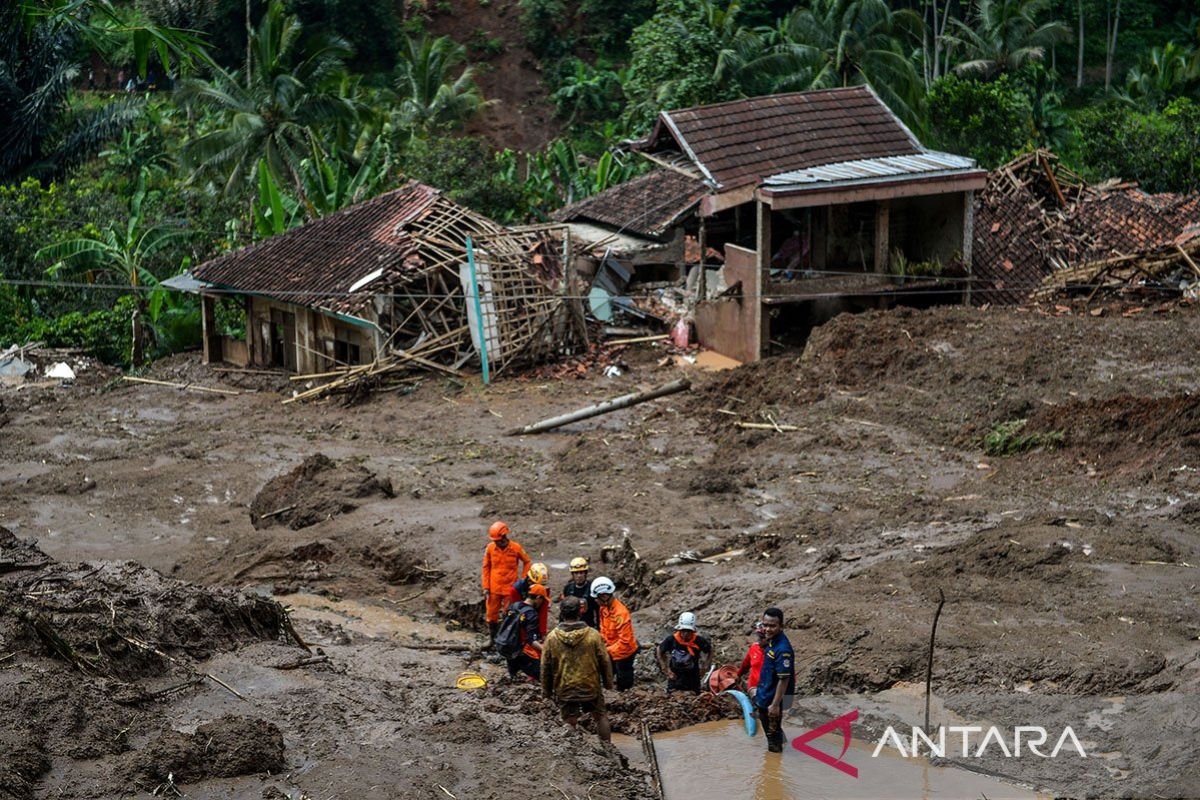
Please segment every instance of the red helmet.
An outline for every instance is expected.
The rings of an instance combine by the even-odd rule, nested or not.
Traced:
[[[510,530],[506,523],[502,521],[496,521],[489,527],[489,536],[492,541],[498,540],[509,535]]]

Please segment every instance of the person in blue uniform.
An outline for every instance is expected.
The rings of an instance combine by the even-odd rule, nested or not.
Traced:
[[[781,723],[783,713],[791,707],[795,691],[794,652],[790,643],[783,631],[784,615],[780,609],[772,607],[764,611],[762,619],[762,639],[763,661],[755,694],[754,703],[767,740],[769,752],[782,752],[784,741]]]

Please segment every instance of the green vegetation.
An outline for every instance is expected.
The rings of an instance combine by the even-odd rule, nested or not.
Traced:
[[[32,339],[89,348],[117,364],[194,344],[199,314],[191,298],[162,290],[159,282],[191,265],[376,195],[411,177],[437,184],[452,197],[503,222],[543,221],[553,209],[613,185],[649,168],[620,145],[648,131],[660,109],[780,92],[866,84],[929,145],[973,157],[990,168],[1034,146],[1053,147],[1070,167],[1093,181],[1115,176],[1136,180],[1150,191],[1200,190],[1200,0],[798,0],[437,0],[400,4],[358,0],[19,0],[0,14],[0,343]],[[468,133],[493,101],[480,86],[496,80],[496,56],[520,50],[522,61],[535,61],[557,125],[553,140],[536,152],[517,152]],[[1030,446],[1019,427],[990,435],[1001,449],[1051,445],[1044,437]],[[217,327],[236,335],[237,304],[222,303]],[[487,14],[519,26],[519,36],[488,26]],[[934,264],[897,264],[906,275],[937,268]],[[526,110],[499,106],[487,112],[502,117]]]
[[[1063,431],[1040,432],[1025,432],[1027,422],[1025,418],[996,424],[984,439],[984,452],[991,456],[1008,456],[1036,449],[1054,449],[1063,445],[1064,435]]]

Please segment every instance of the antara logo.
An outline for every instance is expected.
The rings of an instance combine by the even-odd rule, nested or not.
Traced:
[[[1015,726],[1011,737],[1007,737],[996,726],[939,726],[934,737],[914,725],[907,741],[889,725],[871,755],[875,759],[890,744],[902,758],[918,757],[923,747],[928,754],[939,757],[981,758],[992,745],[1006,757],[1021,757],[1023,744],[1029,753],[1042,758],[1055,758],[1064,750],[1072,750],[1080,757],[1087,758],[1086,752],[1070,725],[1064,728],[1050,753],[1043,750],[1050,738],[1048,730],[1040,726]],[[792,739],[793,748],[854,778],[859,777],[857,768],[843,760],[851,744],[851,725],[858,717],[858,711],[854,710]],[[842,735],[842,748],[837,758],[813,747],[808,743],[834,731],[840,731]],[[951,745],[961,743],[961,749],[956,752],[947,747],[947,731],[952,735]],[[973,749],[972,742],[978,742]]]

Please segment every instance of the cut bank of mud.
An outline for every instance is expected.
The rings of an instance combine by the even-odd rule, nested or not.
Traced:
[[[1114,772],[1059,768],[1028,781],[1060,794],[1149,796],[1160,784],[1200,796],[1194,757],[1138,744],[1161,738],[1157,714],[1187,728],[1197,694],[1195,591],[1200,484],[1187,442],[1174,449],[1170,426],[1154,441],[1092,423],[1071,405],[1184,397],[1200,384],[1191,356],[1200,343],[1194,314],[1145,319],[1061,317],[952,308],[842,316],[815,332],[804,354],[697,379],[697,390],[536,437],[503,437],[510,427],[673,378],[679,371],[646,352],[622,378],[550,383],[502,382],[487,390],[430,379],[408,398],[384,396],[350,410],[328,405],[280,408],[274,394],[200,398],[151,387],[124,387],[99,395],[60,390],[4,398],[11,420],[0,443],[0,521],[60,560],[133,559],[201,584],[352,599],[444,625],[478,625],[478,563],[490,519],[505,517],[532,556],[555,565],[582,554],[619,579],[645,645],[664,637],[680,610],[696,610],[722,661],[741,661],[748,624],[768,604],[787,611],[802,693],[872,692],[922,678],[928,627],[939,588],[947,594],[933,682],[948,708],[964,715],[1018,720],[1022,709],[1037,708],[1048,727],[1070,723],[1124,758]],[[520,756],[525,787],[559,785],[569,796],[643,794],[645,784],[587,738],[570,739],[530,686],[498,686],[473,695],[450,688],[462,669],[503,673],[452,639],[446,652],[354,632],[352,622],[297,620],[299,634],[321,643],[330,661],[282,672],[270,666],[294,658],[295,644],[263,641],[216,653],[202,664],[250,698],[243,702],[209,681],[168,701],[173,724],[187,729],[252,707],[283,733],[287,766],[280,788],[325,796],[348,787],[413,785],[434,795],[512,796],[490,779]],[[368,470],[396,493],[353,499],[354,509],[301,528],[254,529],[249,512],[261,488],[317,453]],[[1058,430],[1107,431],[1109,445],[986,457],[981,439],[995,424],[1021,418],[1038,425],[1044,411]],[[639,669],[654,724],[671,727],[711,717],[655,702],[655,672],[646,654]],[[1120,724],[1107,731],[1086,722],[1107,695],[1127,697]],[[718,563],[662,563],[683,551],[742,551]],[[86,769],[58,782],[33,782],[34,796],[50,796],[65,782],[83,797]],[[1153,454],[1155,468],[1130,475],[1103,462],[1118,447],[1124,464]],[[601,553],[627,535],[640,559],[605,565]],[[21,764],[48,758],[52,776],[72,774],[70,755],[31,753]],[[732,420],[768,421],[767,416],[799,432],[740,431]],[[0,662],[0,676],[27,676],[28,662]],[[86,477],[96,489],[59,493]],[[568,579],[562,566],[551,569],[555,590]],[[102,766],[120,754],[90,756]]]

